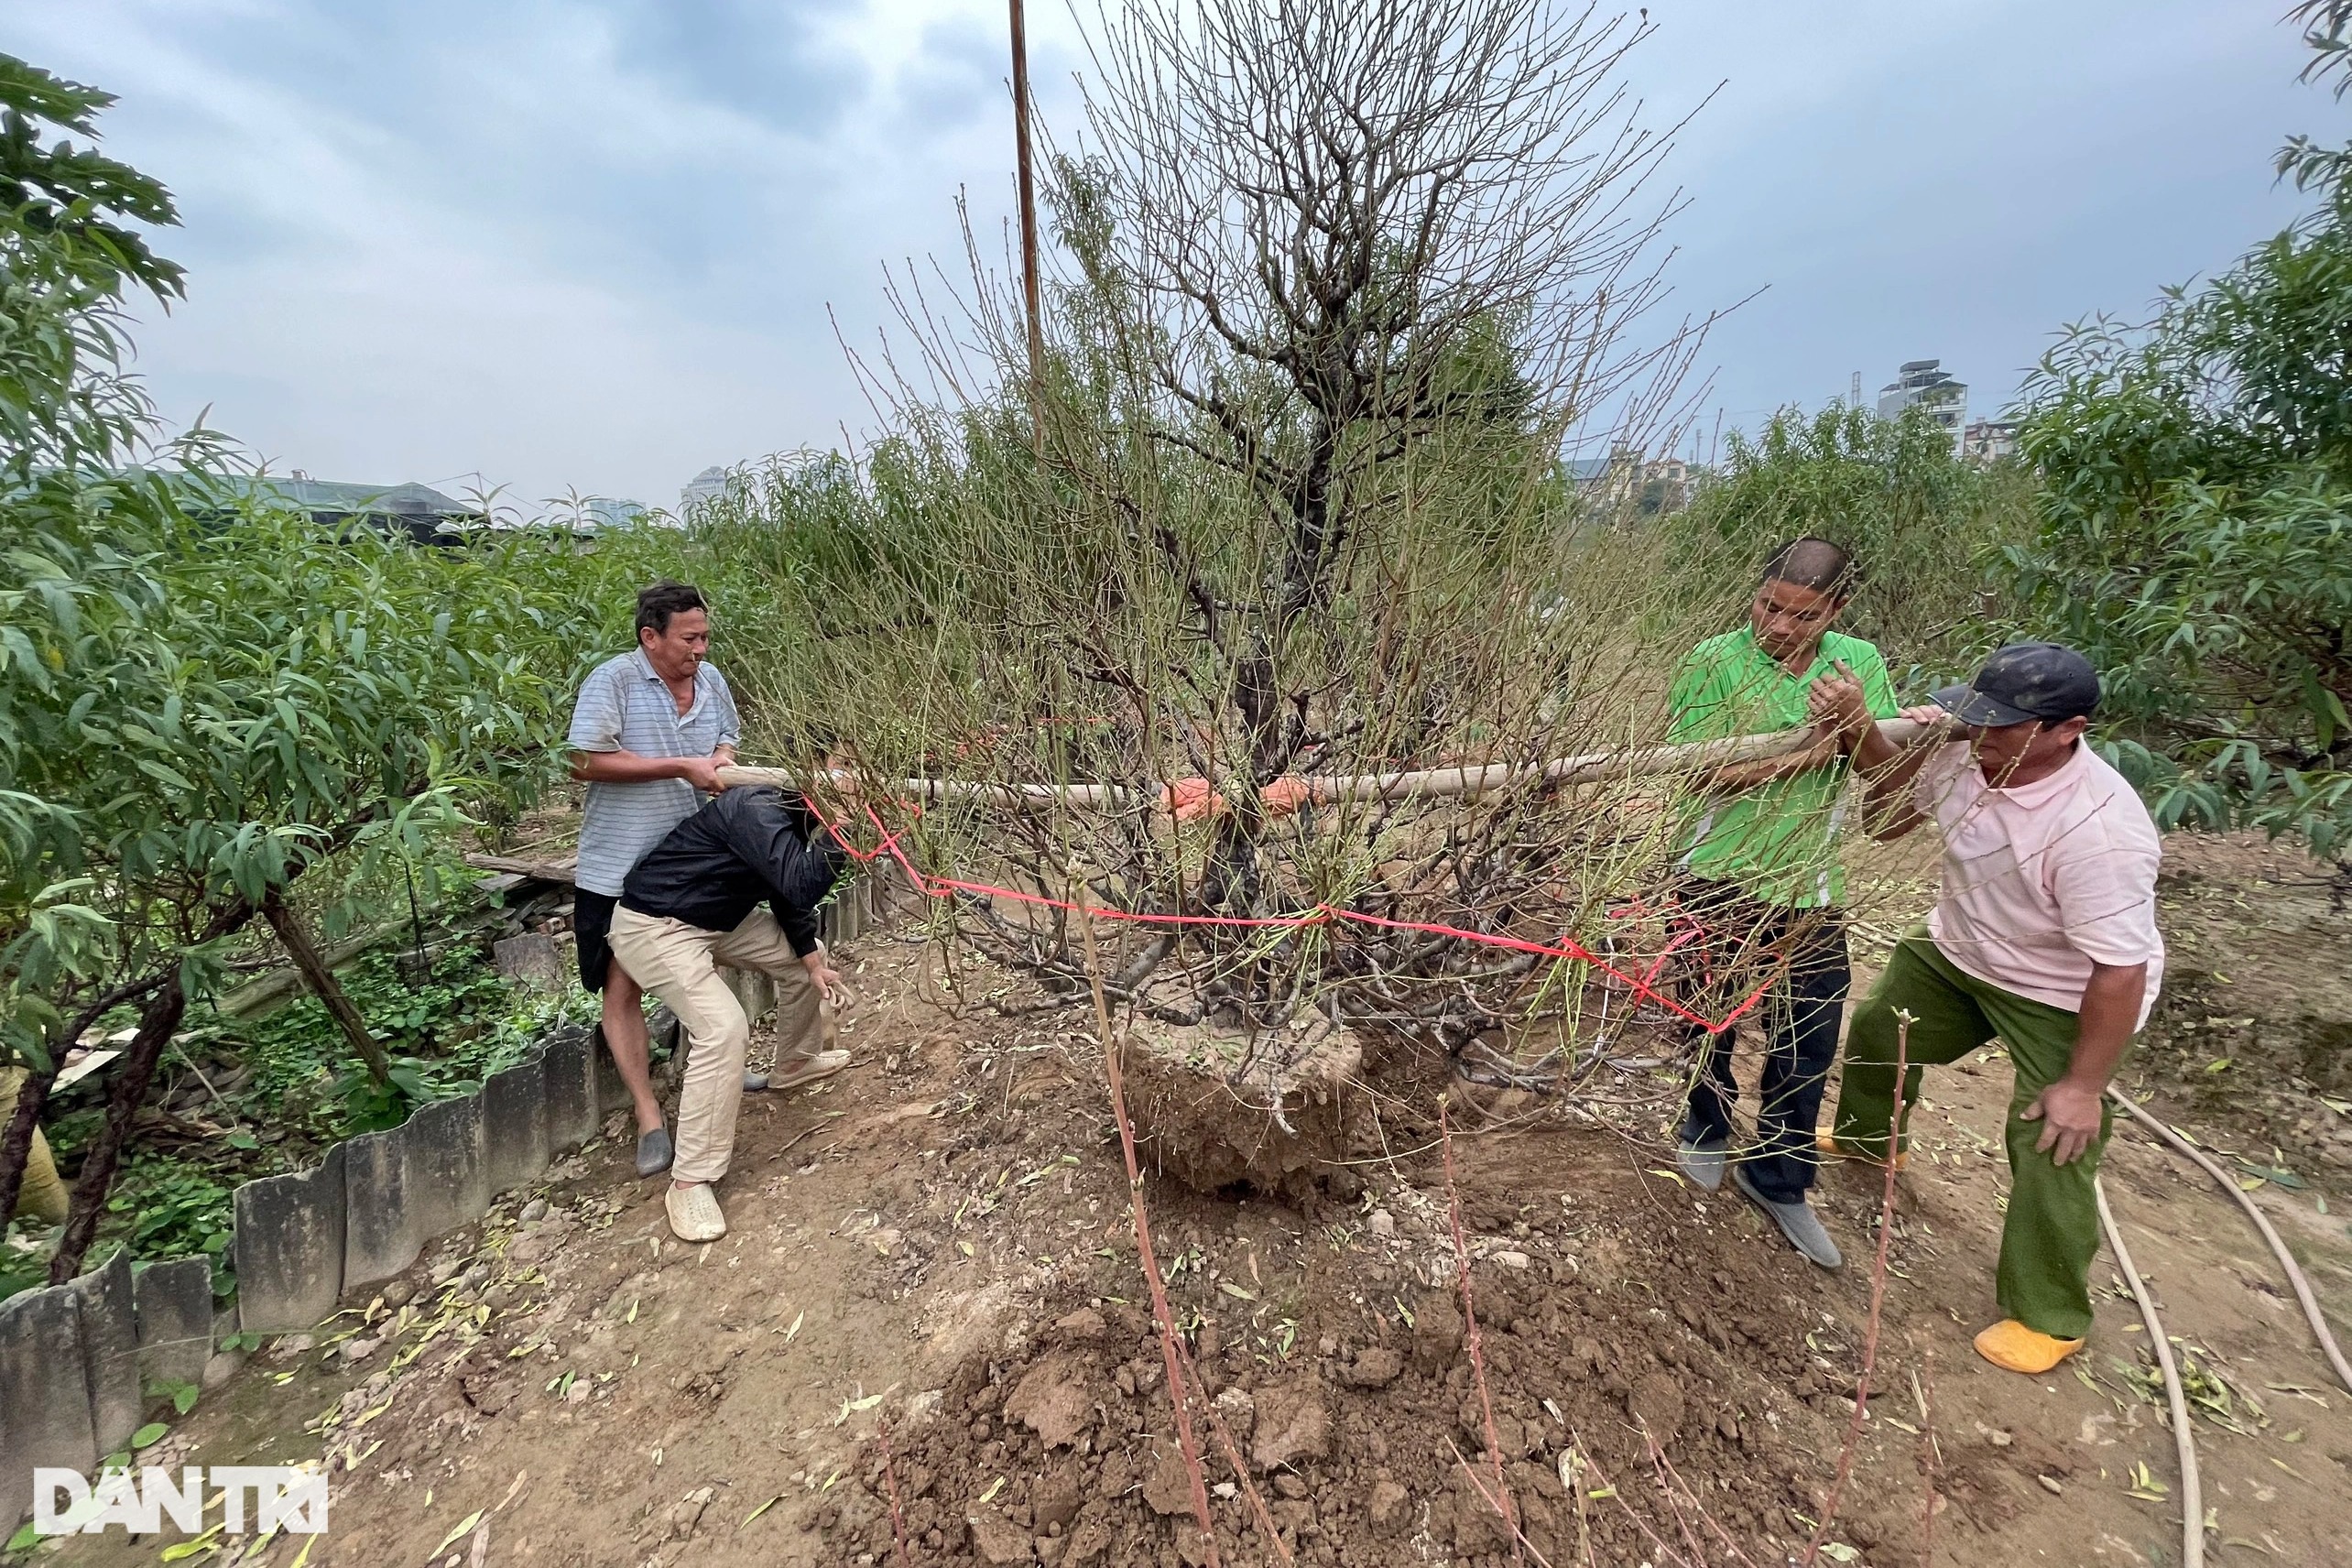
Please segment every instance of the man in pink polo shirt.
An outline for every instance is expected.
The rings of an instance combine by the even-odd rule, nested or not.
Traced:
[[[1916,1102],[1922,1064],[1947,1064],[1997,1038],[2007,1047],[2016,1075],[2005,1137],[2012,1180],[1996,1283],[2004,1320],[1976,1335],[1976,1349],[1995,1366],[2027,1374],[2045,1373],[2080,1346],[2092,1321],[2086,1274],[2100,1240],[2093,1181],[2109,1127],[2104,1092],[2158,996],[2164,953],[2154,913],[2161,839],[2138,794],[2081,738],[2100,695],[2096,673],[2080,653],[2051,643],[2016,643],[1998,650],[1971,682],[1937,692],[1938,706],[1966,727],[1966,739],[1912,751],[1878,770],[1868,788],[1875,836],[1895,839],[1933,818],[1944,839],[1940,896],[1926,923],[1905,936],[1850,1026],[1830,1153],[1885,1160],[1892,1120],[1899,1014],[1910,1015],[1905,1105]]]

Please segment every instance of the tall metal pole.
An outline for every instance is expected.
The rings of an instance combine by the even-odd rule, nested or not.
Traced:
[[[1032,169],[1029,103],[1023,0],[1009,0],[1012,86],[1015,112],[1020,235],[1029,350],[1029,395],[1032,423],[1033,450],[1040,459],[1043,455],[1042,412],[1042,380],[1044,359],[1040,321],[1034,186]]]

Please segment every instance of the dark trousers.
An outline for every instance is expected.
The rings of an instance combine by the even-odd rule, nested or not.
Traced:
[[[1757,1190],[1769,1199],[1783,1202],[1801,1200],[1816,1177],[1815,1127],[1829,1073],[1835,1060],[1841,1019],[1851,980],[1844,918],[1835,909],[1795,909],[1762,903],[1719,884],[1700,883],[1682,901],[1705,933],[1687,950],[1702,974],[1695,1007],[1720,1018],[1769,977],[1771,983],[1755,1009],[1766,1045],[1754,1141],[1736,1156]],[[1693,1141],[1730,1141],[1738,1088],[1732,1072],[1733,1030],[1712,1034],[1694,1029],[1699,1059],[1686,1104],[1684,1136]]]

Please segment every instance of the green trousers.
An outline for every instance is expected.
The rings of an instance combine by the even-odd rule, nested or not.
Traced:
[[[2067,1072],[2078,1034],[2078,1014],[2006,991],[1964,973],[1938,950],[1922,925],[1903,936],[1881,977],[1852,1017],[1835,1125],[1837,1141],[1859,1151],[1883,1157],[1891,1129],[1900,1012],[1911,1014],[1905,1084],[1906,1125],[1919,1094],[1922,1066],[1948,1064],[1998,1038],[2007,1048],[2016,1073],[2004,1133],[2012,1181],[2003,1226],[1996,1296],[2005,1314],[2042,1334],[2063,1339],[2085,1338],[2092,1322],[2087,1272],[2101,1240],[2093,1183],[2111,1126],[2112,1111],[2104,1106],[2099,1136],[2074,1161],[2061,1167],[2035,1148],[2045,1124],[2020,1116],[2042,1090]]]

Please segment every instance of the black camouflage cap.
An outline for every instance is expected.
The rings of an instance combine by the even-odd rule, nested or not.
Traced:
[[[2047,642],[2021,642],[2006,645],[1992,654],[1971,681],[1935,692],[1935,702],[1967,725],[1998,727],[2036,721],[2053,724],[2093,713],[2101,695],[2098,674],[2086,658],[2067,647]]]

